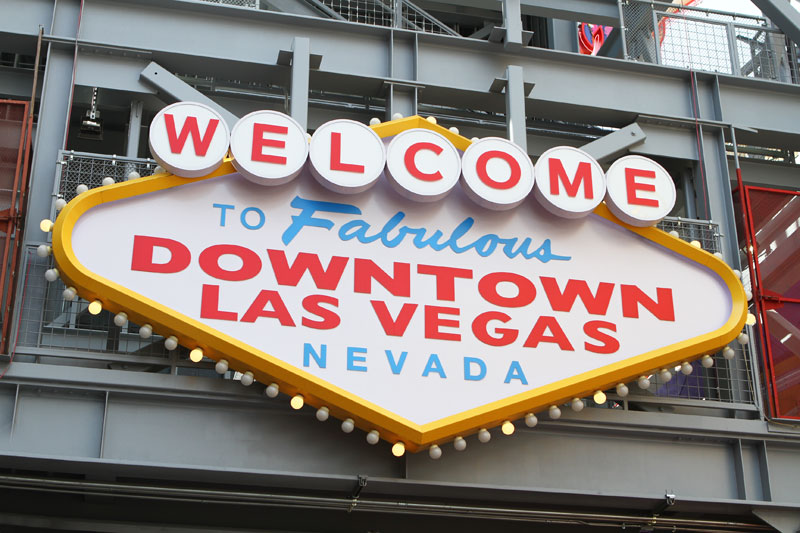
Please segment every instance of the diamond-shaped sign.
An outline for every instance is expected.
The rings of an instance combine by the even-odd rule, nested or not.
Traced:
[[[746,301],[740,282],[721,260],[655,228],[633,228],[618,221],[603,204],[586,218],[570,220],[551,215],[531,196],[513,210],[497,211],[477,206],[459,186],[437,203],[413,202],[401,196],[384,177],[369,190],[345,196],[322,187],[307,169],[289,183],[265,187],[242,177],[228,161],[210,175],[191,179],[164,174],[99,188],[77,196],[59,215],[54,232],[54,254],[62,278],[87,300],[100,299],[104,308],[127,316],[217,360],[225,359],[233,370],[251,371],[261,384],[277,383],[282,393],[302,395],[306,404],[328,408],[337,419],[354,419],[355,425],[414,451],[511,420],[718,350],[738,334],[746,317]],[[412,126],[437,131],[463,151],[471,142],[417,117],[374,127],[384,140]]]

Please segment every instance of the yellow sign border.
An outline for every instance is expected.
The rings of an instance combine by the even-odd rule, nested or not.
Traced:
[[[203,349],[205,355],[215,360],[227,359],[231,368],[242,371],[251,370],[260,383],[276,382],[283,393],[303,395],[306,404],[316,407],[327,406],[334,417],[341,419],[352,418],[356,426],[366,431],[377,429],[384,440],[404,443],[409,451],[416,451],[488,428],[496,427],[506,420],[518,419],[530,413],[624,383],[660,368],[667,368],[719,350],[736,337],[743,327],[747,316],[747,300],[741,283],[722,260],[654,227],[644,228],[633,227],[617,220],[602,203],[594,213],[642,237],[708,268],[719,276],[730,291],[732,302],[731,314],[724,325],[715,331],[504,399],[423,425],[416,424],[308,373],[190,318],[177,314],[166,307],[115,283],[95,275],[79,263],[72,248],[72,233],[79,218],[90,209],[99,205],[217,177],[237,172],[229,159],[217,170],[201,178],[184,178],[168,174],[161,174],[98,188],[79,195],[60,212],[53,229],[53,254],[61,277],[68,286],[76,287],[80,296],[88,301],[101,300],[103,308],[115,313],[124,312],[137,324],[150,323],[156,332],[164,336],[175,335],[183,347]],[[442,134],[460,150],[465,150],[472,141],[418,116],[414,116],[373,126],[380,137],[388,137],[412,128],[426,128]]]

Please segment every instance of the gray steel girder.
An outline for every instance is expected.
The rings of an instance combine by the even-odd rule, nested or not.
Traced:
[[[800,12],[790,4],[789,0],[752,0],[753,3],[769,18],[789,37],[796,43],[800,43]]]

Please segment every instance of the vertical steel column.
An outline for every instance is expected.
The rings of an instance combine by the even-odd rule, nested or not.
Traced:
[[[627,60],[629,59],[627,47],[627,29],[625,24],[624,11],[622,4],[622,0],[617,0],[620,24],[621,43],[623,59]]]
[[[727,38],[729,47],[729,51],[731,63],[731,68],[733,76],[741,76],[741,68],[739,62],[735,27],[733,23],[726,23]]]
[[[654,6],[651,5],[651,11],[653,27],[654,53],[655,60],[656,64],[662,64],[660,45],[659,33],[658,28],[658,16]]]
[[[128,131],[126,143],[126,157],[131,158],[138,158],[138,152],[142,122],[143,102],[138,100],[131,100],[130,115],[128,126]]]
[[[507,48],[517,48],[522,46],[522,32],[521,11],[520,0],[502,0],[503,22],[505,29],[505,35],[504,46]]]
[[[518,145],[527,153],[527,136],[526,123],[525,100],[526,96],[524,84],[523,69],[521,66],[509,65],[506,70],[506,110],[507,134],[510,141]]]
[[[301,126],[305,130],[307,130],[308,114],[309,75],[310,69],[310,40],[307,38],[296,37],[293,39],[292,52],[290,98],[290,114]]]

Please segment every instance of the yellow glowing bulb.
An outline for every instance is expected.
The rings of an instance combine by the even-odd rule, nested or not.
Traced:
[[[291,400],[290,399],[290,404],[293,409],[297,410],[301,409],[304,405],[304,398],[302,395],[298,394],[294,396],[293,396]]]
[[[400,457],[404,455],[405,451],[405,447],[404,443],[400,442],[396,442],[392,447],[392,454],[396,457]]]
[[[50,220],[48,219],[43,219],[40,223],[40,229],[44,232],[50,232],[53,227],[54,223]]]
[[[510,421],[506,421],[502,423],[501,429],[502,433],[508,436],[513,434],[515,430],[515,428],[514,424]]]
[[[196,363],[200,362],[203,358],[204,357],[204,353],[202,349],[200,348],[196,348],[192,350],[191,351],[189,357],[192,362]]]
[[[746,320],[746,324],[749,326],[752,326],[756,324],[756,317],[752,313],[748,313]]]
[[[88,309],[89,313],[93,315],[98,315],[102,310],[102,303],[98,300],[94,300],[89,304]]]
[[[607,398],[605,393],[602,391],[596,391],[593,397],[594,402],[598,404],[602,404],[606,402]]]

